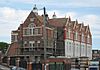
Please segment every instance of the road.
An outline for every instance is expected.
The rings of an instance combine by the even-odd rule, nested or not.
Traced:
[[[2,65],[0,65],[0,70],[9,70],[11,69]]]

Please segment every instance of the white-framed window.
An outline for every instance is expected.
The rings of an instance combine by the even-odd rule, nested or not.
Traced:
[[[84,53],[84,45],[81,45],[81,51],[83,55]]]
[[[41,34],[41,28],[26,28],[24,29],[23,30],[23,34],[26,35],[36,35]]]
[[[39,31],[37,27],[35,30],[35,34],[38,34]]]
[[[17,35],[12,35],[12,41],[16,42],[18,39]]]
[[[34,47],[35,43],[35,41],[29,41],[29,47]]]
[[[37,43],[37,47],[41,46],[40,45],[40,41],[38,39]]]
[[[78,32],[75,32],[74,34],[75,40],[78,40]]]
[[[32,35],[32,29],[30,27],[29,31],[29,35]]]
[[[69,50],[71,51],[71,42],[69,42],[69,48],[70,46]]]
[[[71,30],[69,28],[67,32],[67,37],[70,38],[71,32]]]
[[[36,26],[35,23],[31,23],[27,26],[30,28],[32,28]]]
[[[32,32],[33,36],[35,33],[35,29],[33,29]]]
[[[83,43],[84,41],[84,34],[82,34],[81,39]]]
[[[28,29],[23,29],[23,33],[24,35],[28,35]]]

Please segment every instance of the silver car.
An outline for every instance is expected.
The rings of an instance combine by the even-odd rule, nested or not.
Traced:
[[[11,70],[27,70],[25,68],[13,66],[12,65]]]

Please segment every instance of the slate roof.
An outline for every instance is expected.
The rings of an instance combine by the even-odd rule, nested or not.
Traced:
[[[68,18],[53,18],[55,19],[50,19],[48,20],[49,24],[57,27],[61,27],[65,26],[66,22],[67,22]]]
[[[17,55],[17,53],[16,49],[20,47],[18,43],[17,42],[13,42],[15,43],[12,43],[9,47],[7,54],[8,56],[12,56]]]

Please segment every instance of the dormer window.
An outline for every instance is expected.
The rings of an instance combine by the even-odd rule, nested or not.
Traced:
[[[75,37],[74,35],[76,41],[77,39],[78,41],[78,34],[79,33],[75,32]]]

